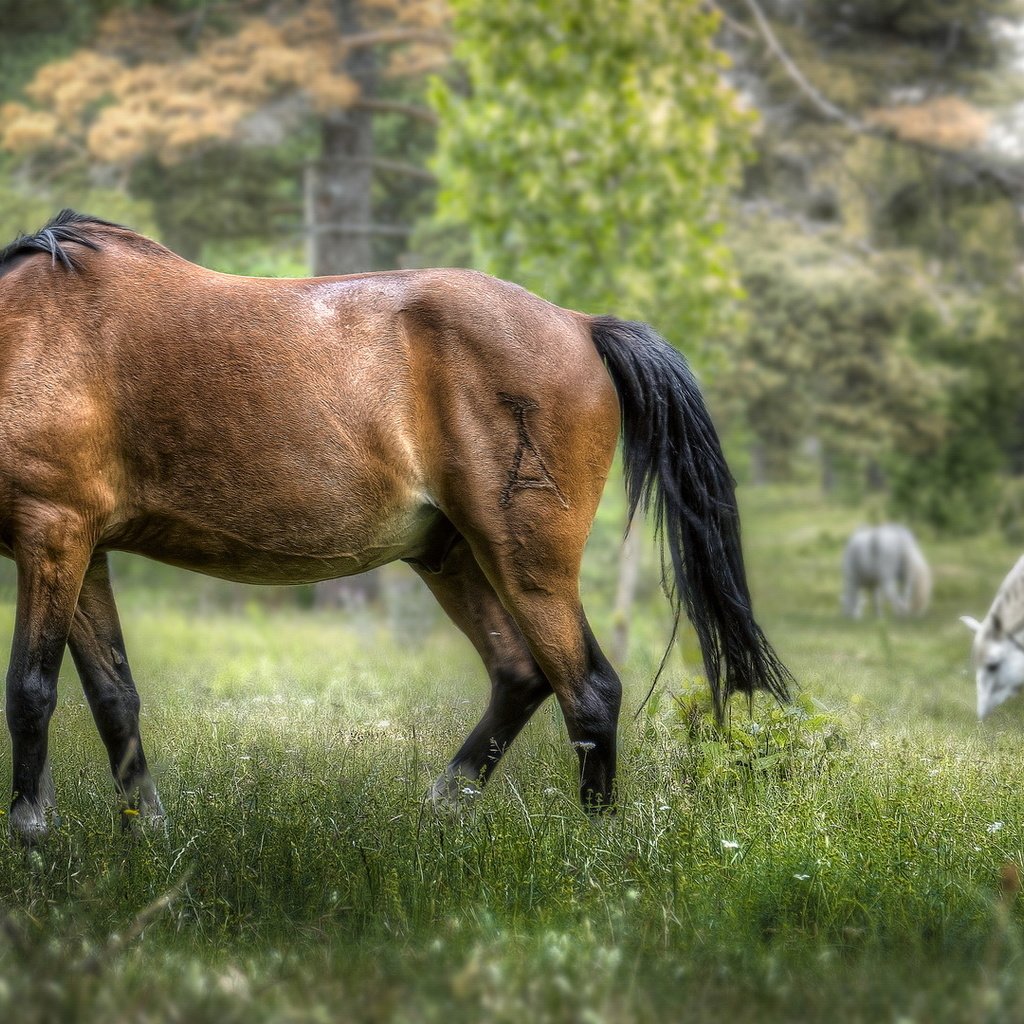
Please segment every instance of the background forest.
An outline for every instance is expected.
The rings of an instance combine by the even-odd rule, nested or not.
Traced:
[[[622,480],[611,480],[589,544],[582,581],[589,616],[626,682],[622,814],[608,829],[588,825],[572,802],[571,765],[556,708],[537,715],[473,816],[440,823],[423,811],[422,795],[478,711],[484,677],[478,661],[404,565],[314,588],[263,589],[209,580],[127,556],[114,558],[115,581],[171,826],[166,837],[127,839],[115,825],[105,765],[70,663],[64,671],[52,745],[65,822],[49,849],[28,854],[0,840],[0,1012],[20,1020],[577,1021],[695,1020],[994,1021],[1022,1019],[1023,711],[1011,703],[979,728],[960,613],[981,615],[1024,541],[1024,1],[997,0],[0,0],[0,246],[66,206],[136,227],[199,264],[234,274],[306,276],[398,267],[471,266],[513,280],[563,306],[652,322],[697,368],[738,482],[756,608],[803,688],[794,708],[737,705],[724,733],[709,718],[694,637],[685,629],[659,689],[643,704],[670,629],[648,523],[624,543]],[[920,621],[841,621],[838,560],[854,526],[891,517],[914,527],[936,572],[934,608]],[[14,569],[0,564],[0,633],[13,621]]]

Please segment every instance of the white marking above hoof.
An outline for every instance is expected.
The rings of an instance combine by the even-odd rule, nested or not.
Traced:
[[[54,824],[60,824],[54,807],[42,807],[23,801],[15,805],[10,812],[9,829],[12,836],[28,846],[33,846],[45,841],[51,826],[47,811]]]

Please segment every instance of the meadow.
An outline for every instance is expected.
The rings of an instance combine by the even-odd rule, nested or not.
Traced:
[[[848,622],[838,615],[838,566],[843,541],[865,511],[823,501],[812,488],[743,489],[746,545],[759,616],[802,686],[792,708],[734,702],[728,733],[716,731],[708,715],[692,639],[685,635],[658,691],[637,715],[668,632],[651,550],[626,666],[618,816],[593,824],[577,807],[574,761],[554,702],[545,705],[511,751],[482,798],[461,816],[440,816],[422,803],[426,789],[474,722],[485,697],[484,675],[468,644],[411,591],[386,619],[341,616],[121,558],[116,565],[122,621],[143,701],[143,735],[170,820],[166,834],[121,833],[104,756],[68,658],[50,741],[62,823],[45,846],[30,853],[0,838],[0,1020],[34,1021],[169,1021],[622,1022],[667,1020],[977,1022],[1024,1019],[1023,921],[1014,864],[1024,866],[1024,701],[1008,703],[983,724],[976,722],[963,612],[981,616],[1019,550],[994,533],[960,540],[922,539],[937,576],[933,607],[921,620]],[[588,553],[583,594],[600,638],[609,636],[620,504],[602,510]],[[10,574],[0,596],[0,635],[8,636],[13,614]],[[0,760],[0,791],[10,790],[9,745]]]

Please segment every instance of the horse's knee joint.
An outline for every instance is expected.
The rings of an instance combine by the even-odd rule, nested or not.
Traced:
[[[622,688],[618,677],[614,675],[608,676],[591,676],[587,686],[578,697],[576,704],[576,712],[579,719],[592,724],[595,731],[599,732],[610,727],[613,733],[621,704]]]
[[[602,701],[609,705],[614,705],[616,711],[621,703],[622,691],[622,684],[615,672],[610,673],[596,674],[591,681],[594,689]]]

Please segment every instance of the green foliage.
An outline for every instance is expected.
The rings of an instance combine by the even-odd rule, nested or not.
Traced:
[[[763,477],[789,479],[800,444],[809,436],[818,440],[834,485],[857,498],[870,483],[888,485],[890,513],[947,532],[960,534],[991,528],[999,514],[999,478],[1020,448],[1021,396],[1024,392],[1024,353],[1018,339],[1024,326],[1015,292],[1003,288],[972,295],[956,292],[942,296],[914,253],[905,251],[864,256],[828,238],[789,238],[769,251],[752,242],[757,232],[736,230],[738,261],[749,299],[745,330],[724,346],[728,357],[717,385],[727,410],[742,421],[757,443]]]
[[[1009,467],[1011,454],[1020,447],[1021,397],[1024,392],[1024,351],[1019,340],[1024,323],[1015,289],[988,291],[964,304],[951,323],[925,333],[923,340],[931,354],[959,368],[958,376],[946,394],[948,428],[935,443],[925,445],[911,455],[897,454],[890,464],[894,508],[902,514],[911,515],[946,531],[963,533],[992,526],[1001,514],[998,475]]]
[[[972,396],[962,388],[951,393],[951,412],[949,428],[939,444],[926,453],[912,456],[896,455],[889,460],[888,469],[891,487],[891,505],[895,514],[913,521],[926,523],[945,533],[965,534],[988,528],[993,524],[999,511],[999,472],[1004,466],[1003,456],[993,436],[986,432],[987,412],[972,405]]]
[[[818,439],[832,465],[861,480],[868,466],[895,450],[914,454],[943,435],[943,396],[952,374],[937,361],[924,359],[915,335],[930,328],[934,317],[932,295],[899,257],[868,259],[826,239],[791,237],[769,249],[756,241],[779,227],[767,221],[734,236],[748,303],[745,331],[724,344],[727,352],[718,388],[760,442],[770,476],[785,477],[799,442],[810,435]]]
[[[741,68],[753,81],[765,116],[756,140],[759,160],[746,174],[744,197],[730,230],[750,299],[746,333],[731,350],[741,359],[723,390],[754,440],[753,452],[771,479],[791,473],[793,453],[811,436],[821,443],[824,478],[852,492],[863,491],[867,468],[872,486],[891,485],[893,511],[949,530],[983,529],[995,521],[994,474],[1008,462],[1021,472],[1020,372],[1020,326],[1010,313],[1018,303],[998,293],[1019,291],[1020,233],[1016,207],[991,179],[970,169],[973,162],[984,165],[987,133],[993,118],[1021,98],[1022,82],[994,29],[1000,17],[1020,21],[1021,0],[871,0],[863,3],[762,0],[775,32],[813,89],[863,123],[882,125],[910,145],[850,131],[839,119],[825,117],[755,33],[728,40]],[[732,16],[750,26],[750,12],[744,0],[721,0]]]
[[[999,525],[1006,541],[1024,548],[1024,477],[1020,477],[1007,482],[999,506]]]
[[[711,703],[703,687],[675,697],[675,713],[686,742],[695,755],[694,772],[709,777],[725,775],[734,780],[753,779],[757,772],[770,772],[781,778],[788,778],[799,772],[814,772],[823,767],[833,751],[845,749],[847,745],[840,719],[817,700],[806,694],[799,694],[788,707],[759,699],[747,709],[747,715],[733,706],[730,722],[724,729],[717,724]]]
[[[679,341],[703,338],[724,313],[734,292],[729,256],[720,234],[725,190],[736,180],[751,120],[723,80],[723,58],[712,42],[718,20],[697,0],[668,4],[646,0],[611,0],[605,3],[518,0],[500,5],[480,0],[456,0],[457,55],[468,79],[468,95],[453,85],[437,85],[433,100],[442,120],[435,168],[442,182],[439,204],[441,223],[461,226],[470,234],[476,266],[519,283],[562,305],[659,321]]]

